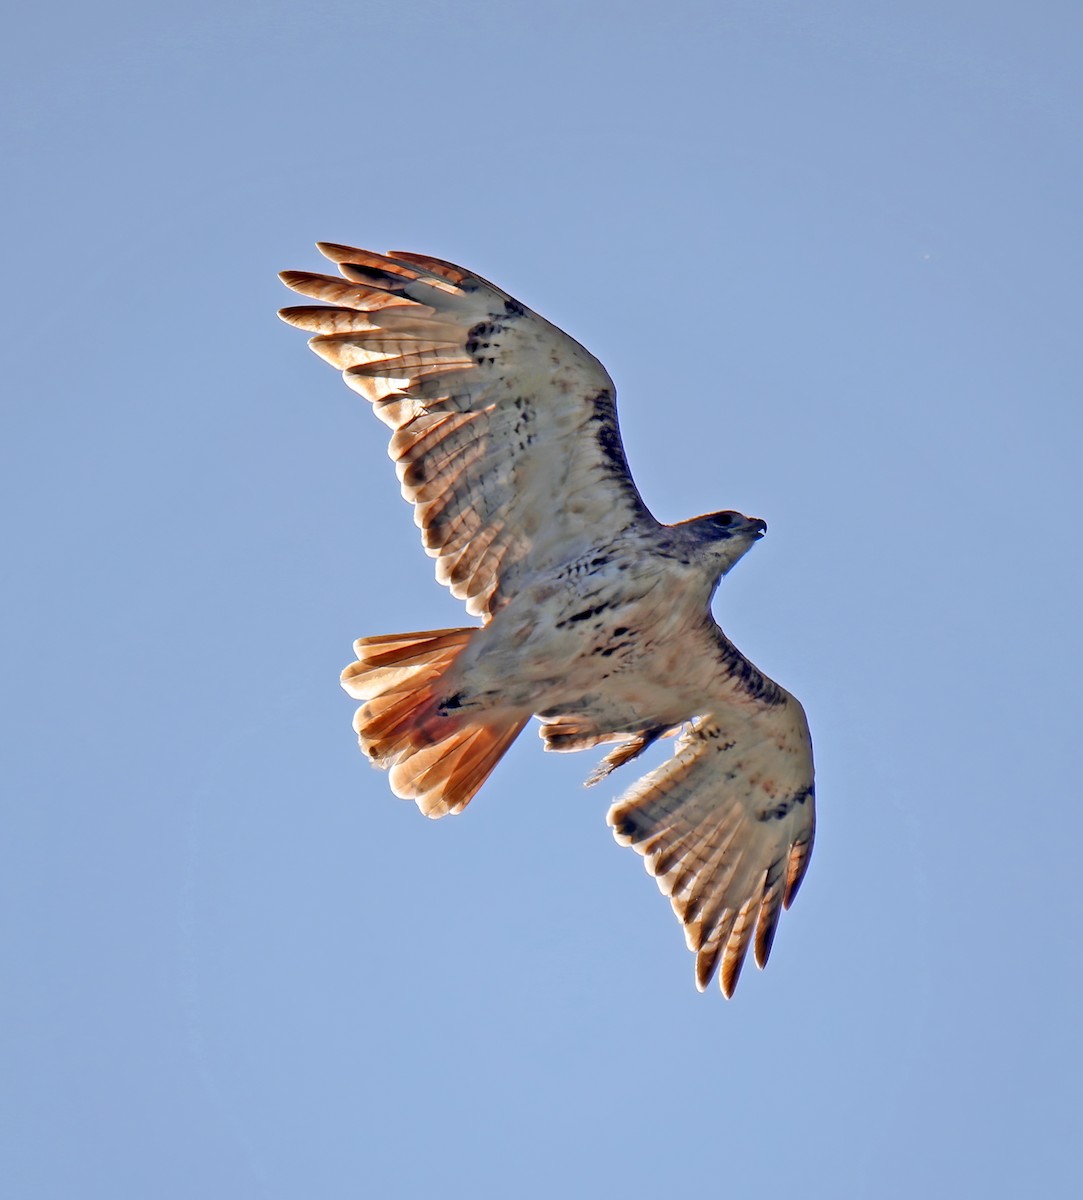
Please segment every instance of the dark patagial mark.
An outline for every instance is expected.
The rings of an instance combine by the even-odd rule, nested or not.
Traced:
[[[724,658],[729,670],[729,676],[738,683],[742,690],[752,698],[774,707],[785,702],[785,695],[779,686],[767,678],[727,640],[724,649]]]
[[[622,494],[637,520],[646,520],[651,525],[657,524],[644,504],[633,482],[620,435],[615,400],[610,390],[604,387],[587,401],[593,407],[588,420],[595,426],[595,439],[601,455],[601,466]]]
[[[604,457],[612,469],[627,475],[629,470],[627,461],[619,431],[615,402],[611,392],[607,389],[602,389],[590,401],[594,408],[590,420],[598,425],[596,432],[597,443]]]

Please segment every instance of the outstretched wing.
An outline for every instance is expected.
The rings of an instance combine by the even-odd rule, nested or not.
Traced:
[[[815,823],[812,748],[804,710],[794,697],[761,675],[714,626],[719,651],[718,694],[711,710],[696,718],[678,740],[673,757],[640,780],[612,806],[607,817],[618,842],[636,849],[684,926],[687,944],[696,955],[696,985],[703,991],[721,962],[720,985],[727,998],[733,994],[753,934],[757,964],[762,968],[767,962],[781,910],[790,907],[807,868],[813,845]]]
[[[442,260],[397,251],[385,256],[344,246],[320,244],[320,251],[337,263],[345,279],[290,270],[280,276],[291,289],[331,305],[284,308],[282,319],[316,334],[309,343],[315,352],[343,371],[345,382],[371,402],[377,414],[394,432],[389,446],[406,500],[412,503],[427,552],[436,559],[436,575],[475,614],[492,614],[514,591],[521,574],[567,562],[639,522],[655,523],[631,479],[617,424],[614,385],[600,363],[574,340],[482,278]]]

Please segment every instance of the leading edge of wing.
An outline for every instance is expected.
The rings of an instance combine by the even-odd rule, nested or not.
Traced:
[[[401,252],[383,255],[335,244],[320,244],[321,251],[337,263],[344,279],[300,271],[283,272],[283,281],[298,293],[327,303],[282,309],[281,318],[316,335],[308,343],[316,353],[341,370],[348,385],[371,402],[376,413],[393,431],[389,447],[405,498],[412,504],[426,550],[436,561],[437,577],[476,614],[490,614],[514,590],[516,575],[566,561],[641,522],[656,524],[633,483],[620,437],[613,384],[601,364],[575,340],[479,276],[442,260]]]

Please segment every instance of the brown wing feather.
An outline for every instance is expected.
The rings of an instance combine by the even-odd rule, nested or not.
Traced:
[[[806,719],[799,701],[753,669],[715,629],[719,665],[717,695],[703,703],[703,712],[679,738],[673,757],[633,785],[612,807],[607,817],[618,842],[636,849],[684,926],[689,949],[696,953],[696,985],[704,989],[717,969],[723,993],[732,995],[750,944],[760,967],[767,963],[781,911],[793,903],[813,846],[815,820],[812,752]]]
[[[613,385],[601,364],[574,340],[481,277],[442,260],[398,251],[385,255],[333,244],[319,245],[348,280],[306,272],[283,272],[283,282],[304,296],[330,302],[327,308],[309,305],[281,310],[283,319],[314,334],[311,349],[341,370],[348,385],[366,398],[393,432],[390,447],[404,496],[413,506],[426,550],[436,561],[437,577],[476,614],[491,615],[513,591],[521,574],[561,563],[640,522],[655,524],[630,476],[619,433]]]

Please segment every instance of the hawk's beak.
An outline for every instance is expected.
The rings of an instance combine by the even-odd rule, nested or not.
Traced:
[[[763,537],[767,530],[767,524],[763,519],[757,518],[749,518],[753,532],[757,538]]]

